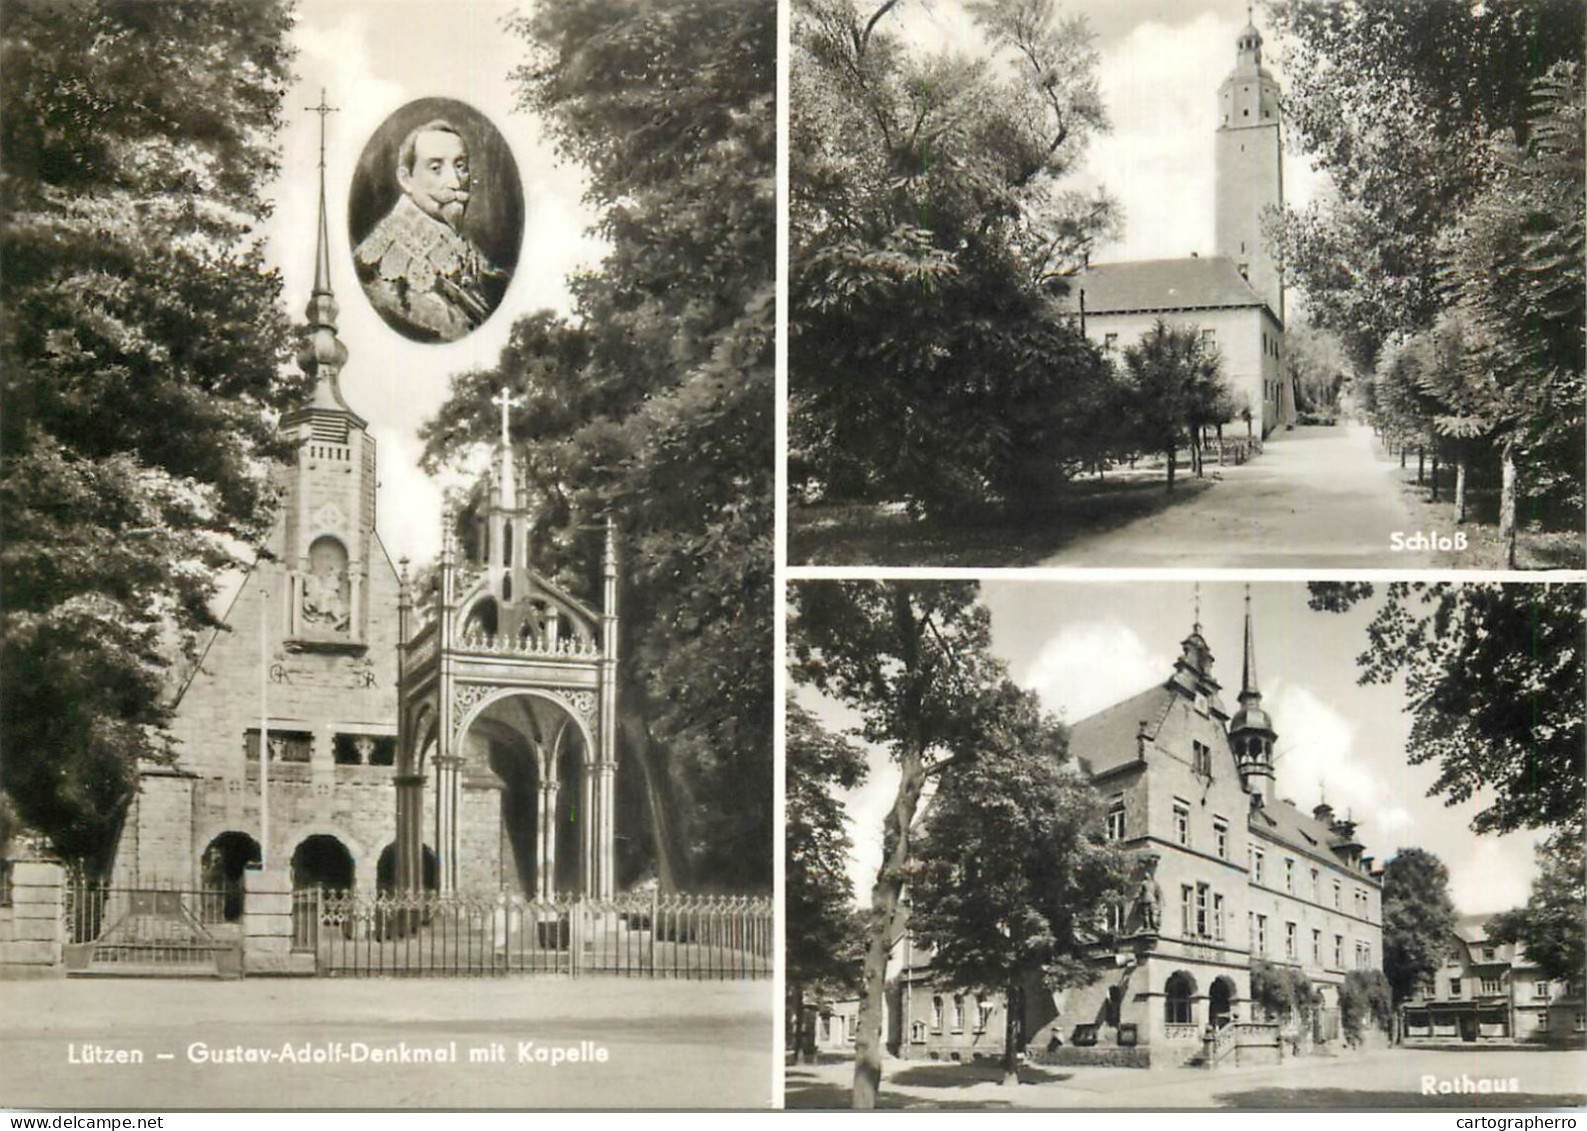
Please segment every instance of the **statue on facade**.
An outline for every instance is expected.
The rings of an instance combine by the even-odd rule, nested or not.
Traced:
[[[1141,933],[1157,934],[1160,930],[1161,912],[1161,890],[1154,878],[1154,874],[1157,861],[1155,857],[1149,856],[1145,858],[1143,876],[1137,891],[1136,906],[1139,915]]]

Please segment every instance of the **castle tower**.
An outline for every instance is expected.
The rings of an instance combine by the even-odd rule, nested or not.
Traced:
[[[376,515],[376,447],[364,420],[348,407],[339,389],[339,374],[349,354],[337,335],[337,307],[330,281],[325,175],[322,97],[319,216],[314,285],[306,310],[310,339],[298,356],[299,367],[316,380],[310,403],[285,414],[280,425],[297,450],[285,490],[284,563],[290,574],[286,644],[291,651],[362,650],[368,643],[369,579]]]
[[[1261,705],[1262,696],[1258,689],[1254,649],[1254,637],[1249,590],[1246,595],[1244,660],[1239,707],[1230,724],[1229,737],[1242,780],[1248,792],[1260,797],[1263,803],[1272,802],[1274,787],[1273,751],[1276,735],[1269,717]]]
[[[1250,21],[1238,36],[1236,65],[1219,88],[1219,124],[1215,137],[1215,246],[1218,254],[1234,261],[1281,324],[1284,318],[1283,289],[1274,257],[1263,238],[1263,216],[1283,205],[1280,92],[1276,80],[1262,65],[1262,36]]]

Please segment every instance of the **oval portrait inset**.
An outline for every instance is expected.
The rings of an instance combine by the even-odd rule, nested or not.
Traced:
[[[349,229],[357,276],[368,299],[387,324],[407,338],[425,343],[458,341],[484,323],[500,304],[517,264],[524,224],[524,203],[517,168],[508,145],[488,119],[466,103],[446,98],[426,98],[406,104],[387,118],[366,144],[354,174],[349,205]]]

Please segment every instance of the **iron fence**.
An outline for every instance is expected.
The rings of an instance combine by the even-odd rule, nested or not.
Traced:
[[[768,977],[772,974],[774,938],[771,901],[763,898],[636,894],[605,900],[574,899],[528,901],[502,896],[302,891],[294,901],[294,947],[314,950],[318,972],[328,976],[493,976],[537,974],[726,979]]]
[[[62,899],[63,931],[69,972],[241,973],[241,900],[231,888],[192,888],[171,884],[143,883],[120,886],[78,878],[66,885]]]

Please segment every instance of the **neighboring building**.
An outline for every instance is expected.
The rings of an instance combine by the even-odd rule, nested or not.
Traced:
[[[1264,438],[1276,428],[1294,425],[1296,412],[1293,390],[1284,373],[1284,290],[1278,266],[1263,236],[1263,219],[1283,209],[1280,93],[1275,79],[1261,64],[1261,35],[1249,24],[1238,37],[1236,66],[1219,88],[1220,124],[1215,135],[1215,252],[1213,256],[1089,265],[1072,278],[1067,306],[1079,316],[1086,335],[1117,357],[1161,319],[1172,325],[1196,327],[1217,345],[1237,412],[1245,412],[1253,435]]]
[[[1488,938],[1491,916],[1467,915],[1458,920],[1444,965],[1420,991],[1402,1005],[1402,1031],[1406,1042],[1527,1042],[1574,1045],[1587,1044],[1587,1013],[1580,980],[1562,982],[1545,977],[1520,947]]]
[[[1235,1022],[1263,1022],[1250,1001],[1252,963],[1261,960],[1298,969],[1322,992],[1322,1008],[1310,1033],[1284,1033],[1287,1043],[1308,1044],[1338,1039],[1339,989],[1350,971],[1375,969],[1381,964],[1381,884],[1349,820],[1336,819],[1325,804],[1307,814],[1273,795],[1276,726],[1261,704],[1248,600],[1243,678],[1236,711],[1226,710],[1207,643],[1196,625],[1166,681],[1071,726],[1070,747],[1103,797],[1106,833],[1137,859],[1136,898],[1112,912],[1108,932],[1091,955],[1099,976],[1092,984],[1054,995],[1032,985],[1027,992],[1026,1047],[1039,1057],[1075,1045],[1097,1060],[1136,1064],[1179,1064],[1203,1054],[1205,1037]],[[898,982],[900,1000],[891,1034],[901,1055],[953,1059],[1000,1055],[1003,1043],[1001,1000],[956,996],[934,985],[928,956],[905,950]],[[1278,1031],[1259,1035],[1276,1045]]]

